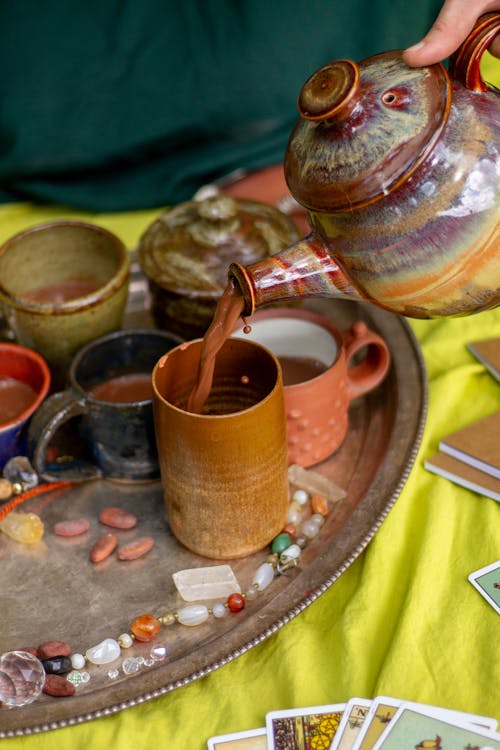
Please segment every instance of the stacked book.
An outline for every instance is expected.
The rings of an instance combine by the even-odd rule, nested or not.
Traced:
[[[497,411],[443,438],[439,444],[439,452],[424,461],[425,468],[458,484],[500,502],[500,411]],[[500,340],[496,338],[467,344],[469,350],[490,372],[500,383]]]

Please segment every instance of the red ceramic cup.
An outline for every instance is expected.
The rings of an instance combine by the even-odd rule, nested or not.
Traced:
[[[50,372],[47,364],[43,358],[35,351],[14,343],[0,343],[0,470],[11,457],[25,453],[26,426],[32,415],[48,394],[50,383]]]
[[[340,447],[348,430],[348,410],[352,400],[376,388],[387,374],[390,364],[389,348],[384,340],[361,321],[355,322],[348,331],[341,332],[328,318],[304,309],[275,308],[256,312],[249,320],[252,331],[248,334],[237,331],[237,337],[248,336],[273,351],[282,365],[283,376],[289,463],[309,467],[326,459]]]

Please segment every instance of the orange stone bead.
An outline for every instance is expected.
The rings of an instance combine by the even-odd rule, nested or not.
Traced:
[[[130,628],[137,641],[142,642],[147,642],[156,636],[160,630],[161,625],[158,619],[151,614],[143,614],[135,619],[132,623]]]
[[[313,514],[319,514],[323,516],[328,516],[328,506],[327,501],[325,497],[319,494],[314,494],[311,498],[311,508]]]

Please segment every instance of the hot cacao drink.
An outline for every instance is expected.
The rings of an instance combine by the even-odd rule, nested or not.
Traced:
[[[150,373],[133,373],[109,379],[96,385],[89,390],[89,393],[97,399],[103,401],[117,403],[130,403],[147,400],[152,398],[153,392]]]
[[[310,357],[296,357],[279,355],[278,358],[282,368],[282,372],[283,382],[285,386],[290,386],[305,382],[314,378],[326,371],[328,369],[325,363],[317,359]]]
[[[230,281],[218,303],[214,317],[204,337],[201,352],[197,379],[189,397],[187,405],[187,410],[193,413],[200,413],[209,395],[212,385],[216,356],[227,339],[232,333],[237,320],[242,314],[244,307],[244,300],[238,288]]]
[[[14,420],[33,404],[37,397],[37,393],[28,384],[9,377],[0,377],[0,424],[5,424]]]
[[[23,294],[23,297],[28,300],[40,303],[59,304],[88,295],[100,288],[103,284],[99,281],[95,280],[68,280],[61,282],[47,285],[30,290]]]

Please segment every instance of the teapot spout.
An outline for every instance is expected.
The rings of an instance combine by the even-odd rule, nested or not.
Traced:
[[[243,315],[251,315],[257,308],[271,303],[282,302],[298,298],[323,297],[360,300],[365,298],[352,286],[350,281],[332,257],[322,240],[314,232],[292,245],[274,255],[247,266],[236,263],[231,264],[228,271],[229,278],[238,286],[245,304]]]

